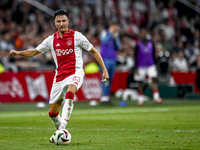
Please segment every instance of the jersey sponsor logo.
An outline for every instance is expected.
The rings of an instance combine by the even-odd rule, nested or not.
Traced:
[[[67,77],[75,74],[76,68],[77,62],[76,64],[77,56],[76,58],[75,48],[76,46],[74,40],[74,35],[75,31],[71,30],[69,31],[71,32],[66,32],[64,35],[62,40],[56,37],[58,34],[58,32],[57,31],[54,35],[53,43],[53,47],[54,53],[53,53],[56,65],[57,65],[56,72],[56,77],[55,75],[56,81],[57,82],[64,80]],[[59,42],[60,46],[58,47],[56,46]]]
[[[56,46],[60,46],[59,42]]]
[[[69,55],[71,52],[72,54],[74,50],[72,48],[70,49],[61,50],[63,49],[57,49],[55,50],[56,56]]]
[[[67,43],[68,46],[71,46],[72,44],[72,40],[68,40]]]

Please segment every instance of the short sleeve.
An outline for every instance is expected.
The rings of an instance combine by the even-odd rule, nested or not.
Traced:
[[[50,36],[48,37],[40,44],[35,48],[40,52],[43,53],[50,50],[50,41],[52,37],[53,36]]]
[[[79,33],[78,38],[79,36],[79,41],[80,47],[88,51],[90,51],[91,50],[93,46],[83,34]]]

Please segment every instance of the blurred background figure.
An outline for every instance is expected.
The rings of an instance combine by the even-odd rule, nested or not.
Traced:
[[[188,42],[185,49],[184,50],[183,52],[182,50],[183,54],[183,58],[185,55],[186,63],[188,62],[188,66],[187,68],[191,70],[195,70],[196,68],[196,58],[199,53],[200,53],[200,48],[199,50],[198,45],[194,45],[194,42],[193,41],[189,42]]]
[[[168,62],[169,67],[169,71],[172,72],[176,71],[176,70],[175,66],[174,61],[176,58],[177,57],[177,53],[174,51],[173,53],[172,51]]]
[[[142,106],[144,101],[143,98],[143,90],[142,83],[146,78],[147,75],[149,84],[153,90],[153,98],[155,103],[162,103],[162,99],[160,97],[156,82],[156,78],[158,77],[158,73],[156,68],[155,53],[155,48],[153,43],[149,38],[147,29],[143,28],[142,27],[140,34],[140,39],[139,39],[135,48],[135,70],[134,79],[139,82],[138,93],[139,91],[138,101],[138,105],[141,106]]]
[[[130,55],[132,54],[127,53],[125,49],[122,49],[118,51],[117,55],[117,59],[116,70],[120,72],[128,72],[133,68],[134,64],[134,60],[132,56]]]
[[[169,61],[170,54],[169,51],[168,51],[165,49],[163,47],[160,43],[156,43],[158,44],[155,44],[156,54],[157,64],[158,74],[159,74],[158,78],[158,82],[164,84],[162,83],[166,84],[169,83],[169,80],[171,76],[170,74],[168,61]]]
[[[189,68],[188,69],[188,64],[186,58],[185,59],[184,55],[182,51],[179,51],[176,58],[174,60],[174,71],[181,72],[188,72]]]
[[[196,80],[197,88],[200,89],[200,54],[198,54],[196,58],[196,62],[197,62],[196,66],[197,70],[197,75]]]
[[[100,36],[101,46],[101,55],[104,61],[106,67],[108,71],[110,78],[106,82],[102,82],[102,96],[100,100],[102,104],[112,104],[111,100],[110,99],[110,91],[114,75],[115,71],[117,56],[117,51],[119,47],[120,43],[119,34],[119,25],[116,23],[111,23],[111,24],[108,29],[109,30],[103,30]]]

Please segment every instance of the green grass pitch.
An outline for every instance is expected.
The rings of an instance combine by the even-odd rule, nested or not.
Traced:
[[[67,146],[58,146],[49,142],[49,138],[55,131],[55,130],[48,115],[48,106],[44,108],[36,108],[36,103],[20,104],[2,104],[0,110],[0,150],[62,150],[66,149],[75,150],[158,150],[162,149],[175,150],[200,150],[200,100],[187,100],[169,99],[165,100],[163,104],[155,105],[152,100],[146,102],[144,106],[140,107],[136,106],[136,102],[128,101],[128,105],[125,107],[119,107],[120,99],[114,99],[114,106],[89,106],[87,102],[75,103],[75,106],[67,128],[70,132],[72,136],[72,142]]]

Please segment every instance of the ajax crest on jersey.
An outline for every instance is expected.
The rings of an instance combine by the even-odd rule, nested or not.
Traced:
[[[71,46],[72,45],[72,41],[70,40],[68,40],[67,43],[68,46]]]
[[[68,130],[64,129],[60,129],[62,130],[57,130],[54,134],[54,141],[56,145],[68,145],[71,141],[71,135]]]

